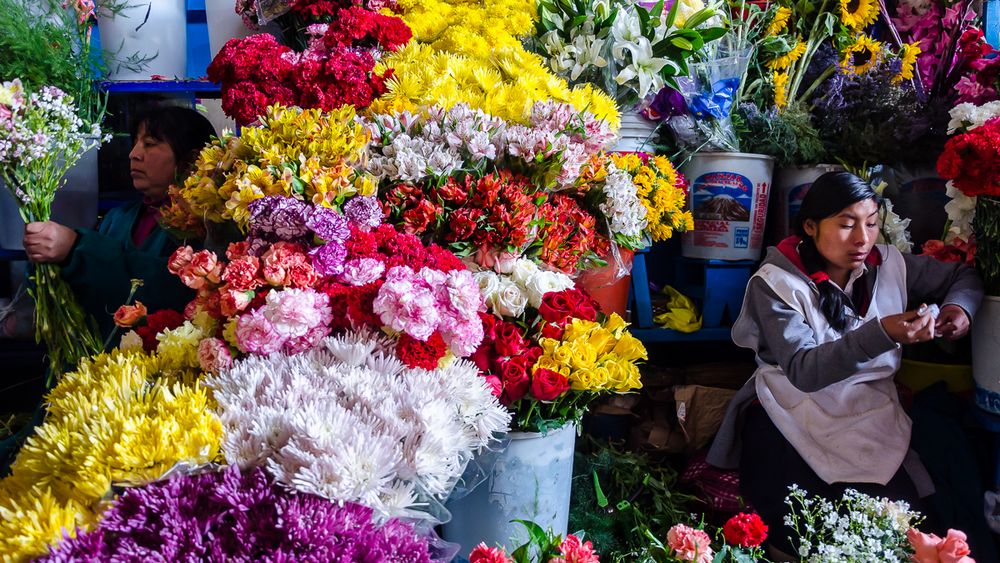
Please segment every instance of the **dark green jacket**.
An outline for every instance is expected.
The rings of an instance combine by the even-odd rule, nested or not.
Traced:
[[[178,277],[170,273],[167,268],[168,259],[179,245],[178,241],[157,225],[138,248],[132,243],[133,228],[143,209],[143,204],[137,202],[115,208],[108,212],[96,231],[91,229],[77,229],[78,237],[69,256],[62,265],[62,277],[70,284],[83,309],[96,319],[103,340],[114,330],[113,315],[117,308],[125,303],[130,291],[132,279],[142,279],[144,283],[137,291],[135,299],[142,302],[150,312],[168,308],[181,311],[195,295],[194,291],[183,285]]]

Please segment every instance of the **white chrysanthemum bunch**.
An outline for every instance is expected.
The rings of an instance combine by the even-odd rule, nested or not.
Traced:
[[[508,431],[511,416],[500,404],[474,365],[461,359],[434,371],[407,368],[391,353],[392,341],[371,331],[363,331],[325,339],[321,347],[296,356],[249,357],[222,374],[209,378],[206,384],[214,390],[224,434],[222,450],[227,462],[244,467],[264,465],[278,482],[290,488],[342,502],[358,502],[373,508],[385,516],[418,515],[422,499],[443,501],[475,452],[489,445],[495,433]]]
[[[623,238],[634,245],[641,237],[648,224],[646,219],[647,211],[640,200],[636,187],[630,174],[616,167],[612,162],[607,162],[607,174],[603,190],[606,200],[598,206],[608,220],[611,234],[617,239]]]
[[[842,498],[836,502],[831,502],[821,497],[807,497],[807,492],[793,484],[785,501],[791,510],[785,517],[785,524],[795,530],[798,536],[798,553],[803,562],[842,563],[864,561],[901,562],[909,561],[907,531],[916,526],[921,518],[918,512],[911,511],[908,503],[891,501],[885,498],[875,498],[851,489],[846,490]]]
[[[540,269],[534,261],[527,259],[518,259],[510,262],[496,261],[501,273],[488,270],[478,272],[472,275],[478,283],[484,299],[492,312],[505,317],[520,317],[528,306],[537,308],[541,305],[543,296],[547,293],[561,291],[575,287],[573,280],[567,274]]]
[[[983,125],[991,119],[1000,116],[1000,101],[994,101],[981,105],[977,105],[970,103],[964,103],[957,105],[948,112],[951,118],[948,124],[948,134],[951,135],[957,132],[965,132]]]

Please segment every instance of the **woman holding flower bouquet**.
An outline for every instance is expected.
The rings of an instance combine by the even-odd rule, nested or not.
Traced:
[[[794,484],[834,501],[848,487],[874,496],[906,501],[915,506],[935,489],[929,475],[910,445],[911,421],[900,404],[893,379],[902,359],[900,345],[927,341],[937,337],[956,339],[966,335],[982,296],[982,284],[976,272],[968,266],[942,263],[930,257],[905,255],[889,245],[878,245],[880,198],[865,181],[847,172],[831,172],[817,179],[801,205],[795,235],[769,250],[766,260],[749,283],[743,309],[732,330],[735,344],[755,350],[759,369],[732,402],[708,458],[716,466],[740,469],[741,493],[771,527],[772,548],[794,554],[788,538],[797,534],[783,525],[789,485]]]
[[[168,308],[181,309],[193,296],[190,289],[167,270],[167,260],[180,243],[158,225],[159,208],[167,202],[167,189],[193,165],[202,147],[210,141],[215,132],[210,122],[197,111],[181,107],[162,107],[150,111],[137,119],[131,133],[135,144],[129,155],[133,186],[142,196],[142,200],[112,209],[104,218],[98,229],[73,229],[52,221],[26,224],[23,244],[29,259],[35,263],[60,263],[63,278],[68,281],[84,310],[95,318],[103,336],[110,334],[114,327],[112,313],[129,299],[132,278],[144,280],[134,296],[151,311]]]

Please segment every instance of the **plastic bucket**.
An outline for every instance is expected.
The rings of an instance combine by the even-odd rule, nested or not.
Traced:
[[[973,373],[976,385],[975,399],[978,406],[991,413],[1000,414],[1000,296],[984,296],[972,326],[972,357]]]
[[[801,205],[802,200],[814,181],[820,176],[828,172],[844,170],[842,166],[831,164],[821,164],[808,166],[784,166],[777,169],[774,175],[774,193],[772,203],[774,212],[770,215],[775,224],[769,226],[769,231],[772,227],[775,238],[779,240],[791,235],[793,222],[796,215]]]
[[[597,302],[602,313],[606,314],[617,313],[624,318],[626,314],[631,283],[631,269],[634,255],[633,251],[623,248],[619,248],[622,266],[630,272],[618,278],[619,265],[615,263],[613,258],[604,258],[609,262],[606,266],[583,271],[576,280],[576,285],[584,290]]]
[[[205,0],[206,19],[208,28],[211,53],[213,59],[230,39],[246,37],[253,32],[245,26],[241,17],[235,12],[233,0]]]
[[[72,228],[91,228],[96,225],[98,214],[98,147],[94,147],[82,155],[80,159],[66,174],[66,185],[57,191],[52,206],[52,220]],[[0,180],[0,248],[19,250],[23,249],[24,223],[19,214],[17,202]]]
[[[680,169],[689,182],[686,204],[694,216],[694,229],[682,234],[682,253],[684,257],[707,259],[738,260],[758,260],[761,252],[768,203],[775,158],[757,154],[720,152],[721,153],[697,153]]]
[[[489,546],[502,545],[510,552],[528,540],[526,529],[511,520],[529,520],[562,536],[567,533],[576,431],[576,424],[567,424],[544,435],[538,433],[512,432],[510,444],[499,456],[487,479],[466,496],[445,503],[453,518],[444,525],[442,537],[446,540],[460,545],[459,554],[467,556],[472,549],[482,541]]]
[[[109,62],[108,79],[121,81],[136,80],[150,80],[154,74],[170,78],[186,76],[187,26],[185,0],[131,0],[126,7],[115,15],[104,9],[97,14],[102,48]],[[140,64],[135,62],[140,60],[146,60]]]
[[[637,112],[630,111],[621,113],[621,124],[619,132],[619,139],[612,150],[614,152],[653,152],[652,144],[655,139],[654,134],[659,123],[647,119]]]

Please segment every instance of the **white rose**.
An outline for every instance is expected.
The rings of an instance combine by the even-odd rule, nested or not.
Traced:
[[[489,270],[473,273],[473,278],[479,286],[484,300],[489,302],[500,289],[501,285],[501,281],[500,276]]]
[[[539,270],[538,266],[531,260],[527,259],[520,259],[513,266],[511,272],[512,279],[517,283],[523,287],[527,284],[528,280]]]
[[[119,350],[126,351],[137,350],[141,351],[143,348],[143,343],[142,339],[134,330],[130,330],[122,336],[119,346]]]
[[[502,316],[513,317],[518,317],[523,313],[528,301],[528,297],[521,289],[518,285],[508,280],[501,280],[499,289],[488,302],[494,312]]]
[[[573,283],[571,279],[564,274],[539,270],[527,282],[525,286],[528,296],[528,301],[531,306],[537,308],[541,305],[543,297],[546,293],[562,291],[573,287]]]

